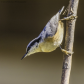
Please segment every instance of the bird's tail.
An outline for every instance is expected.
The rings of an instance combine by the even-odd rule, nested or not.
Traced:
[[[60,15],[63,11],[64,9],[64,5],[61,9],[62,10],[59,10]]]

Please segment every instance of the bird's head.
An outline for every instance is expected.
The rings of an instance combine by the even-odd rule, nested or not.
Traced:
[[[30,42],[27,46],[26,50],[26,54],[21,58],[21,60],[26,57],[31,55],[32,54],[39,52],[41,52],[41,50],[39,46],[41,39],[41,37],[38,37],[36,38]]]

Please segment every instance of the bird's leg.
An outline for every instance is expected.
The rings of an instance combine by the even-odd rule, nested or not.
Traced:
[[[61,48],[61,46],[59,46],[62,52],[67,55],[72,54],[75,52],[71,52]]]

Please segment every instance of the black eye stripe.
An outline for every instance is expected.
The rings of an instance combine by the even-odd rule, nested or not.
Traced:
[[[28,47],[27,49],[27,53],[30,49],[32,45],[33,46],[37,41],[38,44],[41,39],[41,37],[38,38],[34,39]],[[35,46],[38,47],[38,46],[39,45]]]

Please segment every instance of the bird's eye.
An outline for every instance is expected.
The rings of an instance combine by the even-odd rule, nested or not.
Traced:
[[[38,45],[35,46],[38,47]]]

